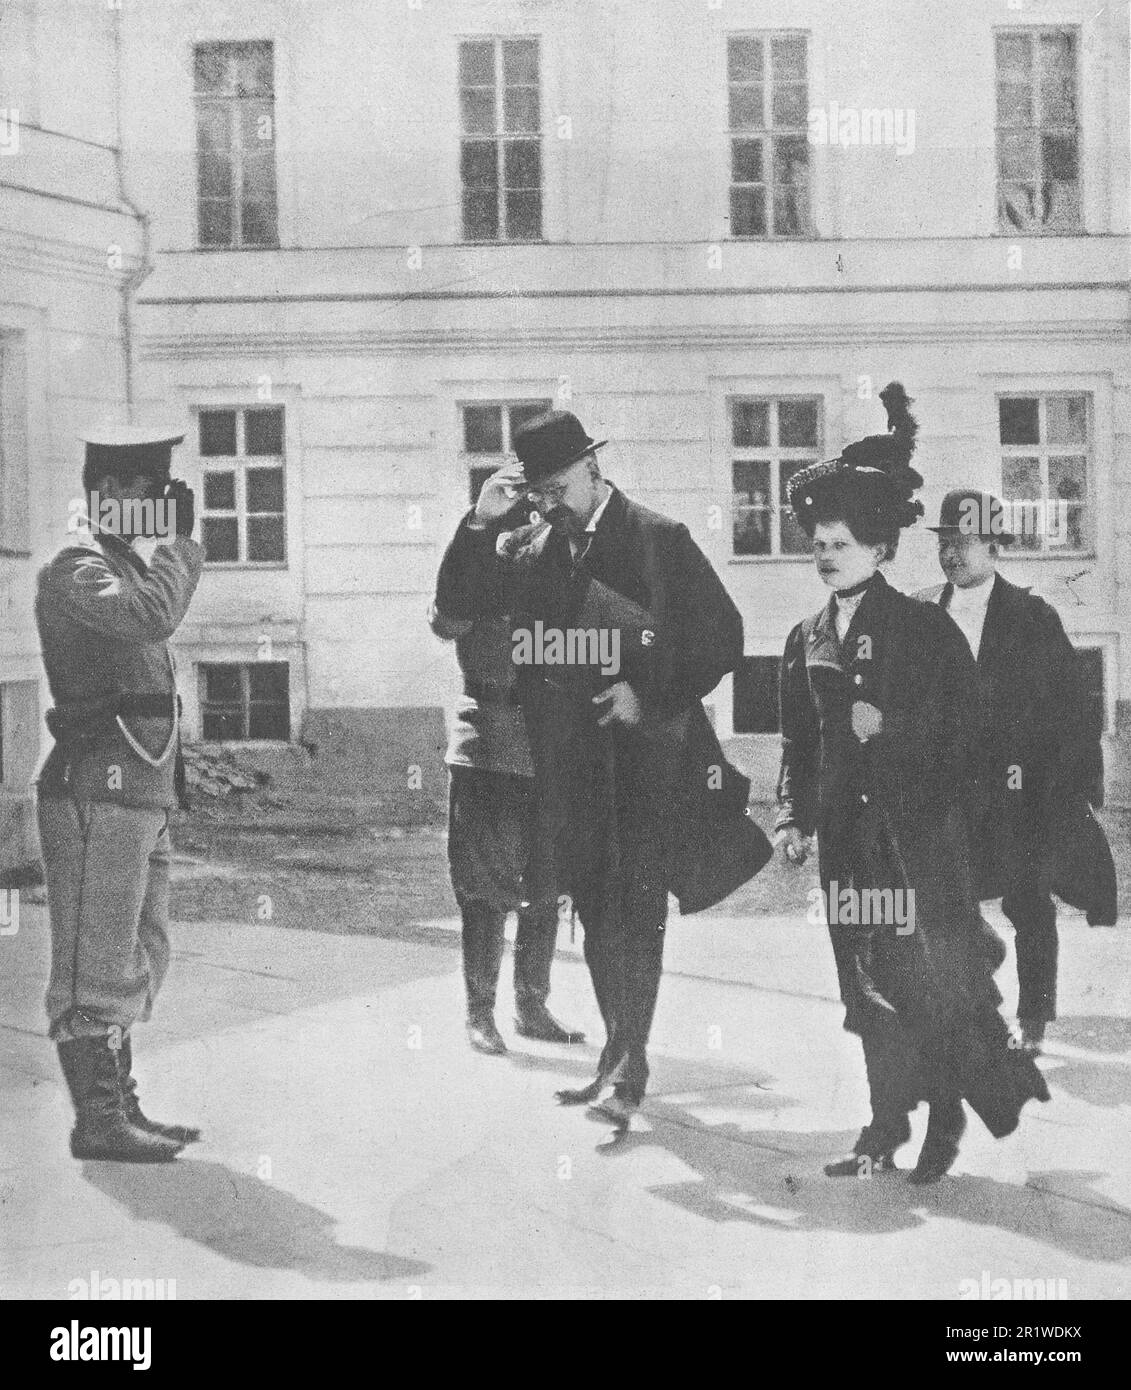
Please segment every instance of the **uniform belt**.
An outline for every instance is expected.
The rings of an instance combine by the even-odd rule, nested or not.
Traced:
[[[513,687],[506,687],[494,685],[469,678],[464,678],[464,692],[466,696],[481,703],[517,706],[520,702],[517,690]]]

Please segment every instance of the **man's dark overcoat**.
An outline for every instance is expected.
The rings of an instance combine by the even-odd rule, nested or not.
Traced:
[[[1079,687],[1075,653],[1055,610],[1045,600],[997,575],[993,582],[977,658],[978,729],[971,746],[968,811],[976,883],[979,899],[998,898],[1014,884],[1034,883],[1086,911],[1091,924],[1112,924],[1116,915],[1115,873],[1109,846],[1088,805],[1101,803],[1103,768],[1099,729],[1090,727]],[[918,596],[947,608],[953,587],[947,583]]]

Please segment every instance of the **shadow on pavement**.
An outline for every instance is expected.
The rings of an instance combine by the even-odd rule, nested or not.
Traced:
[[[829,1179],[821,1171],[824,1162],[851,1149],[856,1131],[806,1132],[754,1129],[732,1124],[704,1125],[682,1107],[650,1098],[641,1112],[655,1128],[652,1134],[631,1131],[617,1143],[616,1152],[658,1143],[701,1176],[700,1180],[653,1187],[650,1192],[700,1217],[719,1222],[745,1221],[785,1231],[888,1234],[921,1226],[931,1216],[1009,1232],[1085,1259],[1117,1262],[1131,1258],[1131,1212],[1094,1188],[1104,1173],[1062,1170],[1031,1174],[1042,1190],[962,1173],[960,1156],[956,1174],[929,1188],[909,1186],[905,1172],[887,1173],[868,1179]],[[906,1147],[898,1160],[908,1169],[914,1162],[914,1148]]]
[[[234,1171],[221,1164],[183,1158],[170,1165],[143,1166],[84,1162],[83,1179],[125,1208],[136,1220],[160,1223],[226,1259],[256,1268],[298,1271],[313,1280],[331,1280],[349,1283],[415,1278],[431,1268],[421,1261],[359,1247],[338,1245],[333,1237],[334,1219],[326,1213],[249,1174]]]

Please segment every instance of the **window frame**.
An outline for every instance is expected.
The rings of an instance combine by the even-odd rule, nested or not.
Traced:
[[[737,392],[726,395],[725,410],[727,424],[726,455],[727,480],[729,491],[729,534],[728,559],[734,563],[811,562],[811,551],[794,552],[782,550],[781,518],[787,504],[781,501],[781,462],[816,463],[824,457],[825,426],[825,399],[823,394],[800,391],[783,391],[771,394],[763,392]],[[812,403],[817,409],[817,443],[813,446],[784,446],[772,443],[765,446],[741,446],[734,443],[734,407],[740,404],[766,403],[771,407],[770,438],[779,437],[778,406],[782,401]],[[770,467],[770,500],[768,510],[771,520],[771,550],[764,554],[737,552],[734,543],[734,524],[738,510],[755,511],[754,507],[737,508],[735,502],[734,465],[739,462],[768,462]]]
[[[277,517],[282,523],[283,556],[277,560],[253,560],[245,558],[217,561],[205,559],[205,571],[243,571],[286,570],[290,568],[288,529],[287,413],[285,404],[277,402],[250,404],[206,404],[195,407],[196,441],[196,459],[201,481],[198,512],[202,547],[204,543],[204,520],[209,517],[235,517],[237,525],[237,543],[241,555],[246,557],[249,517]],[[283,452],[279,454],[250,455],[246,453],[246,413],[254,410],[277,410],[281,413],[280,434]],[[283,511],[279,512],[247,512],[247,470],[256,467],[278,469],[281,475]],[[201,416],[234,411],[236,418],[236,454],[204,455],[200,449]],[[235,507],[233,511],[208,509],[205,503],[206,477],[210,471],[235,473],[234,494]]]
[[[544,77],[541,36],[532,33],[490,34],[463,34],[457,38],[458,174],[459,188],[460,244],[471,246],[496,245],[537,245],[545,242],[546,180],[544,118]],[[533,237],[517,237],[510,235],[507,201],[507,192],[533,192],[533,188],[516,186],[512,190],[506,181],[506,147],[509,142],[526,142],[536,145],[538,158],[538,234]],[[491,144],[494,150],[497,235],[490,237],[470,237],[465,203],[469,188],[464,181],[463,158],[467,144]],[[537,65],[537,81],[533,86],[537,103],[537,130],[508,132],[506,125],[506,96],[508,90],[530,89],[531,84],[515,83],[509,89],[505,81],[504,45],[509,42],[524,42],[534,45]],[[464,129],[463,94],[465,90],[485,90],[477,84],[465,84],[461,73],[461,53],[464,44],[491,43],[493,62],[494,132],[469,132]]]
[[[495,471],[514,456],[509,446],[512,439],[511,411],[515,408],[542,407],[537,413],[554,408],[553,398],[549,396],[524,397],[508,396],[501,398],[475,398],[461,399],[456,402],[460,461],[462,466],[468,506],[475,506],[470,484],[476,468],[487,468],[485,464],[476,461],[489,458],[499,460],[492,464],[486,476]],[[498,407],[501,411],[503,449],[497,454],[472,452],[466,448],[465,409]]]
[[[813,148],[808,139],[808,117],[812,76],[813,56],[809,30],[775,28],[763,30],[740,30],[726,33],[723,51],[727,158],[726,185],[727,191],[726,222],[729,239],[743,242],[816,240],[813,212]],[[774,141],[780,137],[802,138],[807,151],[804,206],[801,231],[779,233],[774,230],[775,191],[779,187],[775,176],[776,158]],[[773,120],[773,94],[772,45],[774,39],[797,39],[803,43],[805,56],[805,112],[798,126],[777,127]],[[765,231],[761,233],[739,233],[734,228],[734,189],[758,187],[764,190]],[[730,76],[731,43],[743,40],[756,40],[762,43],[762,78],[759,84],[735,83]],[[737,130],[732,124],[731,93],[733,86],[760,85],[762,89],[762,124],[756,129]],[[735,144],[741,140],[762,142],[762,177],[760,181],[734,182]],[[800,185],[780,185],[784,188]]]
[[[201,659],[197,661],[197,689],[200,737],[200,742],[210,747],[220,748],[234,744],[249,745],[290,745],[293,741],[295,723],[291,693],[292,664],[288,658],[272,658],[270,662],[253,660]],[[249,733],[251,718],[250,670],[255,666],[268,666],[281,667],[286,674],[286,707],[288,734],[286,738],[253,736]],[[219,667],[234,668],[239,672],[240,688],[240,716],[244,734],[237,738],[213,738],[206,733],[206,722],[210,709],[216,703],[207,700],[207,671]]]
[[[1043,508],[1056,499],[1051,498],[1049,478],[1050,456],[1083,456],[1085,469],[1084,544],[1078,549],[1065,544],[1050,545],[1047,526],[1041,527],[1039,548],[1022,547],[1016,544],[1003,548],[1003,554],[1013,559],[1074,559],[1096,555],[1098,542],[1095,402],[1093,392],[1084,388],[1030,389],[998,389],[994,396],[997,413],[998,494],[1007,504],[1015,501],[1005,488],[1004,463],[1006,458],[1037,458],[1040,475],[1041,501]],[[1056,444],[1048,441],[1047,406],[1049,399],[1081,398],[1085,400],[1086,420],[1086,439],[1084,445]],[[1034,444],[1006,444],[1001,441],[1000,420],[1001,401],[1008,400],[1036,400],[1038,404],[1038,442]]]
[[[194,41],[191,49],[193,71],[192,94],[194,117],[194,160],[197,250],[209,252],[279,249],[279,229],[280,212],[277,156],[278,142],[278,125],[276,63],[276,46],[273,39],[209,40]],[[270,239],[250,241],[244,237],[245,148],[241,139],[243,103],[269,103],[272,137],[269,143],[272,174],[272,215],[273,231]],[[204,201],[223,202],[221,198],[203,199],[201,192],[201,134],[200,112],[204,106],[222,106],[228,111],[229,127],[228,157],[231,167],[231,191],[228,197],[230,220],[230,235],[227,243],[209,242],[204,239],[203,208]],[[240,95],[234,92],[213,93],[197,91],[195,72],[198,52],[210,48],[227,50],[228,66],[236,60],[235,49],[263,46],[269,50],[271,62],[271,90],[269,94]]]
[[[1082,157],[1083,129],[1081,117],[1083,98],[1080,26],[1071,23],[995,26],[992,31],[994,50],[993,56],[995,229],[997,234],[1012,238],[1034,236],[1072,236],[1085,234],[1084,161]],[[1071,134],[1075,142],[1076,180],[1076,215],[1073,222],[1018,227],[1005,216],[1004,186],[1024,181],[1003,179],[1001,146],[1003,135],[1027,130],[1036,142],[1036,188],[1038,197],[1050,181],[1045,175],[1042,136]],[[1000,38],[1025,38],[1030,44],[1032,121],[1030,126],[1002,126],[998,98],[1001,80],[997,57],[997,45]],[[1043,125],[1043,101],[1039,55],[1040,38],[1054,35],[1067,37],[1072,44],[1073,125]]]

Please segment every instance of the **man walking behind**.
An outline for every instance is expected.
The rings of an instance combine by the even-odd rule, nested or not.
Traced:
[[[1041,598],[1005,580],[997,571],[999,548],[1014,543],[1000,499],[976,490],[959,488],[944,497],[937,527],[939,562],[948,582],[917,595],[946,609],[962,631],[976,659],[981,731],[971,762],[969,819],[977,892],[982,900],[1002,896],[1002,910],[1015,928],[1019,986],[1018,1019],[1023,1047],[1034,1055],[1040,1052],[1047,1024],[1056,1018],[1058,940],[1053,892],[1088,910],[1091,922],[1115,921],[1115,882],[1110,850],[1089,806],[1102,779],[1102,752],[1097,731],[1089,730],[1080,693],[1073,648],[1054,609]],[[1072,884],[1058,866],[1071,867]]]

